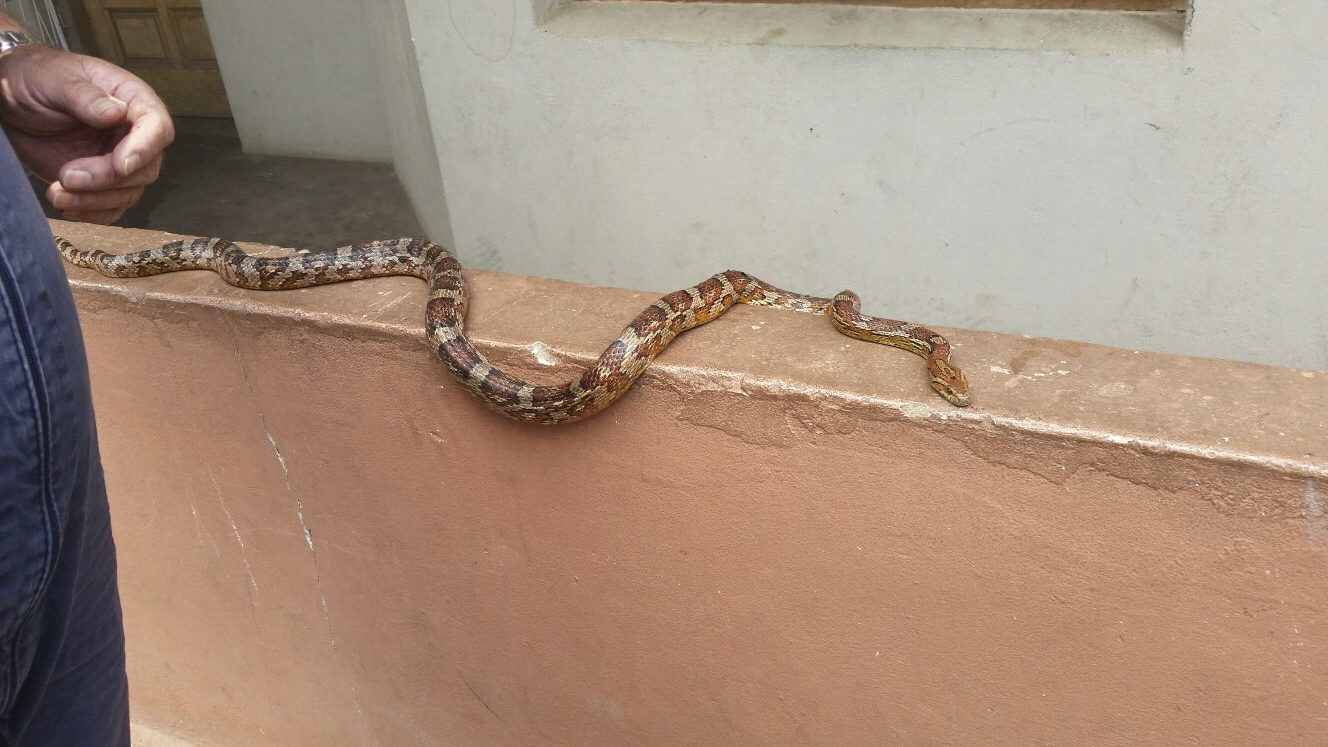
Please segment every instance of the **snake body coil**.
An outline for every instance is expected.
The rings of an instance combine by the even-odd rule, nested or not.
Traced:
[[[967,406],[969,386],[960,370],[949,363],[950,346],[942,336],[916,324],[862,315],[858,296],[847,290],[828,300],[784,291],[739,271],[721,272],[695,286],[666,295],[640,313],[581,376],[563,385],[536,385],[513,376],[492,365],[467,339],[464,329],[468,298],[460,262],[442,246],[421,239],[397,238],[347,246],[332,251],[273,258],[253,256],[225,239],[201,238],[169,243],[153,249],[121,255],[79,248],[57,236],[57,247],[68,262],[114,277],[138,277],[183,270],[208,269],[217,272],[229,285],[256,290],[282,290],[380,276],[405,275],[423,278],[431,288],[426,309],[426,332],[437,354],[458,381],[494,409],[514,419],[541,424],[559,424],[583,419],[606,408],[627,390],[677,334],[717,318],[737,302],[829,315],[838,331],[863,340],[902,348],[925,358],[932,387],[955,406]]]

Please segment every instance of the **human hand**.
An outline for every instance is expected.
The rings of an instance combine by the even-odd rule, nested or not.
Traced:
[[[146,82],[109,62],[33,44],[17,47],[0,56],[0,122],[21,162],[50,185],[45,195],[50,204],[71,220],[105,224],[113,222],[142,197],[144,187],[158,178],[164,149],[174,139],[174,128],[166,107]]]

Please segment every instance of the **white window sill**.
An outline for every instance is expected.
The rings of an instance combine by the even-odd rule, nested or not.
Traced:
[[[588,2],[566,0],[555,7],[540,26],[549,35],[657,41],[791,46],[1041,50],[1058,50],[1101,53],[1175,50],[1181,47],[1185,26],[1184,13],[1041,10],[916,9],[826,4],[756,4],[672,2]]]

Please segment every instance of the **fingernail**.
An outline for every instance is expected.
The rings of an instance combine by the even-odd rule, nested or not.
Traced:
[[[131,154],[124,159],[124,174],[131,174],[137,170],[141,163],[141,157],[136,154]]]
[[[74,201],[73,196],[66,192],[60,191],[51,200],[51,204],[58,209],[63,209],[71,206]]]
[[[61,181],[66,188],[73,189],[84,189],[90,187],[92,183],[92,176],[89,171],[81,170],[75,170],[69,172]]]
[[[94,113],[100,116],[107,116],[120,113],[126,106],[123,102],[116,98],[112,97],[106,97],[98,100],[93,106]]]

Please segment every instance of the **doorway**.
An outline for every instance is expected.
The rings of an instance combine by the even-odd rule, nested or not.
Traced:
[[[200,0],[67,0],[87,53],[110,61],[132,72],[151,85],[175,117],[231,117],[231,112]]]

